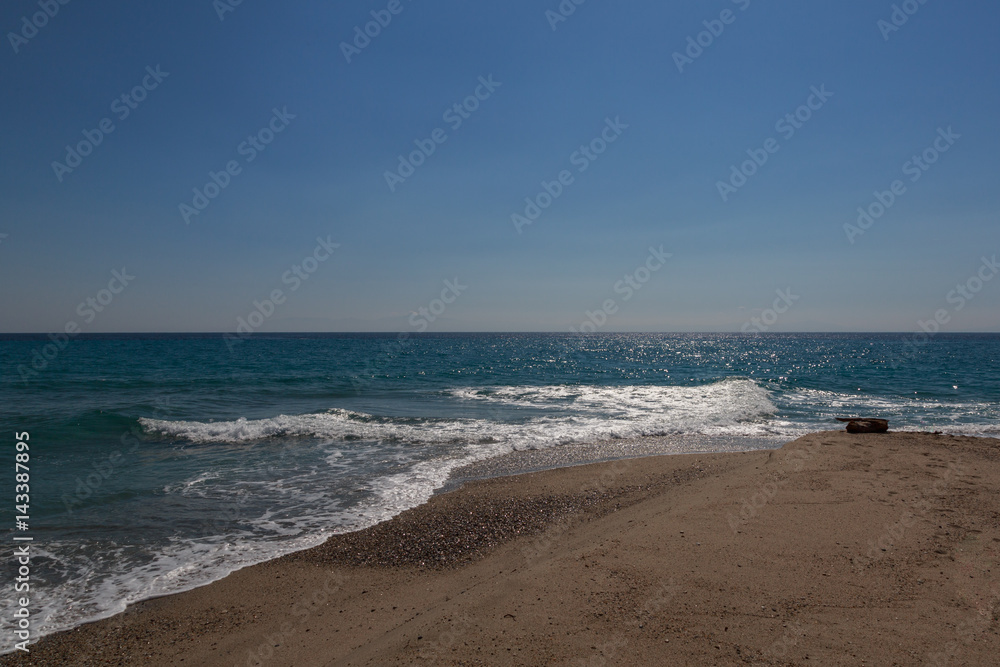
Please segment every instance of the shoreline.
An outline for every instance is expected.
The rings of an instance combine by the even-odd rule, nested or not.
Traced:
[[[486,459],[465,464],[451,471],[446,482],[420,504],[425,503],[434,496],[456,490],[471,482],[560,468],[627,459],[684,453],[716,453],[724,451],[745,451],[776,448],[790,439],[782,436],[752,436],[663,435],[659,436],[636,436],[567,444],[548,448],[516,450]],[[307,547],[300,547],[269,554],[261,560],[248,563],[234,564],[221,572],[217,569],[197,583],[190,583],[169,592],[160,592],[105,610],[71,626],[47,632],[44,637],[72,631],[78,627],[116,616],[137,604],[190,591],[216,582],[242,569],[255,566],[321,545],[323,540]],[[366,528],[359,528],[348,532],[358,532]],[[0,657],[14,650],[7,649]]]
[[[633,459],[690,454],[714,454],[777,449],[796,438],[783,436],[755,436],[659,435],[655,436],[636,436],[561,445],[538,449],[517,450],[461,466],[452,471],[448,481],[433,494],[450,493],[468,483],[510,476],[514,476],[563,468]]]
[[[720,662],[821,660],[855,662],[836,651],[851,646],[857,660],[923,662],[934,646],[961,651],[964,663],[996,653],[1000,583],[1000,539],[995,523],[1000,474],[999,440],[909,432],[869,435],[819,431],[772,450],[628,458],[473,481],[368,529],[336,536],[321,545],[239,570],[209,585],[131,605],[125,612],[40,639],[29,654],[0,655],[0,664],[408,664],[434,653],[433,665],[452,659],[468,664],[613,663],[632,661]],[[908,640],[888,646],[874,636],[881,621]],[[849,628],[857,641],[833,642],[833,627]],[[963,642],[963,620],[978,641]],[[784,560],[791,578],[773,571]],[[853,605],[818,604],[847,597]],[[883,618],[888,600],[896,621]],[[924,607],[912,603],[933,590]]]

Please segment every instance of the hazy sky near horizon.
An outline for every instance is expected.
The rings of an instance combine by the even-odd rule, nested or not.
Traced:
[[[0,332],[54,332],[74,323],[81,332],[164,331],[274,331],[568,331],[587,322],[597,331],[915,331],[937,315],[942,331],[1000,331],[1000,282],[993,259],[1000,251],[1000,125],[1000,4],[983,0],[772,2],[753,0],[611,3],[598,0],[485,3],[405,0],[333,3],[188,0],[166,3],[11,0],[0,9],[0,116],[4,128],[0,161]]]

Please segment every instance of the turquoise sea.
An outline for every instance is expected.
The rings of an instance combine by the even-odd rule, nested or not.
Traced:
[[[243,566],[317,544],[331,534],[363,528],[425,501],[464,465],[521,450],[572,447],[576,444],[661,435],[664,452],[774,447],[814,430],[841,428],[834,416],[861,415],[889,418],[892,428],[1000,437],[1000,336],[994,335],[805,334],[618,334],[582,336],[555,334],[288,334],[256,336],[233,345],[218,335],[91,335],[56,344],[44,336],[0,335],[0,412],[12,469],[14,432],[30,433],[34,631],[46,634],[120,611],[130,602],[207,583]],[[0,479],[4,530],[14,533],[14,475]],[[1,601],[6,619],[14,601],[10,588]]]

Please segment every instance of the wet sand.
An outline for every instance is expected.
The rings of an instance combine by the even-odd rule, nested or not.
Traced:
[[[821,432],[801,438],[775,451],[665,456],[614,461],[472,482],[376,527],[332,539],[318,547],[240,571],[203,588],[134,605],[122,614],[41,640],[28,655],[3,655],[0,664],[35,665],[426,665],[799,664],[996,665],[1000,641],[1000,440],[926,434]]]

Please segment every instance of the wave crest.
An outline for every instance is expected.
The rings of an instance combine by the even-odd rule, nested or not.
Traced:
[[[534,448],[600,439],[668,434],[739,435],[772,435],[776,432],[766,424],[777,412],[769,391],[751,380],[735,378],[704,385],[686,386],[635,385],[614,387],[586,385],[508,386],[451,389],[445,392],[455,399],[479,403],[489,411],[490,418],[448,419],[423,419],[382,417],[340,409],[301,415],[280,415],[270,418],[211,422],[140,419],[146,431],[198,443],[246,443],[276,438],[312,437],[337,441],[358,440],[420,444],[473,444],[506,443],[510,449]],[[516,414],[517,408],[532,408],[532,416],[525,418]]]

